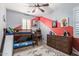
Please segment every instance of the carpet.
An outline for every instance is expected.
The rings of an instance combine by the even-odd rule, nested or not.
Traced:
[[[14,56],[68,56],[68,55],[55,49],[50,47],[46,45],[42,45],[44,46],[39,46],[39,47],[27,50],[20,52],[14,54]]]

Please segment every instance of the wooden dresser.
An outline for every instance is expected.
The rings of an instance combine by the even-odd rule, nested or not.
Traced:
[[[71,37],[58,36],[52,35],[47,35],[47,45],[56,49],[65,53],[70,54],[72,53],[72,44],[73,38]]]

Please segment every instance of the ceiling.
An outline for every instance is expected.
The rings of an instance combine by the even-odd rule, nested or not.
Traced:
[[[20,12],[27,14],[38,16],[49,15],[47,14],[53,13],[56,9],[64,7],[70,7],[72,9],[76,6],[78,6],[79,4],[75,3],[74,4],[72,3],[66,3],[68,4],[64,3],[51,3],[50,2],[49,7],[40,7],[46,11],[44,13],[42,12],[38,9],[36,9],[35,13],[32,13],[32,9],[33,11],[34,7],[28,7],[28,6],[33,4],[28,3],[6,3],[5,5],[7,9],[8,9]]]

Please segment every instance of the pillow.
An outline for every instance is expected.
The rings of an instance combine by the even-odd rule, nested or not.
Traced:
[[[13,28],[9,27],[9,30],[12,32],[14,32]]]
[[[14,31],[13,28],[9,27],[10,28],[7,28],[6,32],[11,33],[15,32]]]

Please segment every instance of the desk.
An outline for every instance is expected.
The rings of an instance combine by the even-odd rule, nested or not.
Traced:
[[[35,45],[39,45],[39,41],[40,42],[42,38],[40,37],[42,37],[41,32],[41,30],[35,30],[37,31],[33,34],[35,43],[37,44]]]

